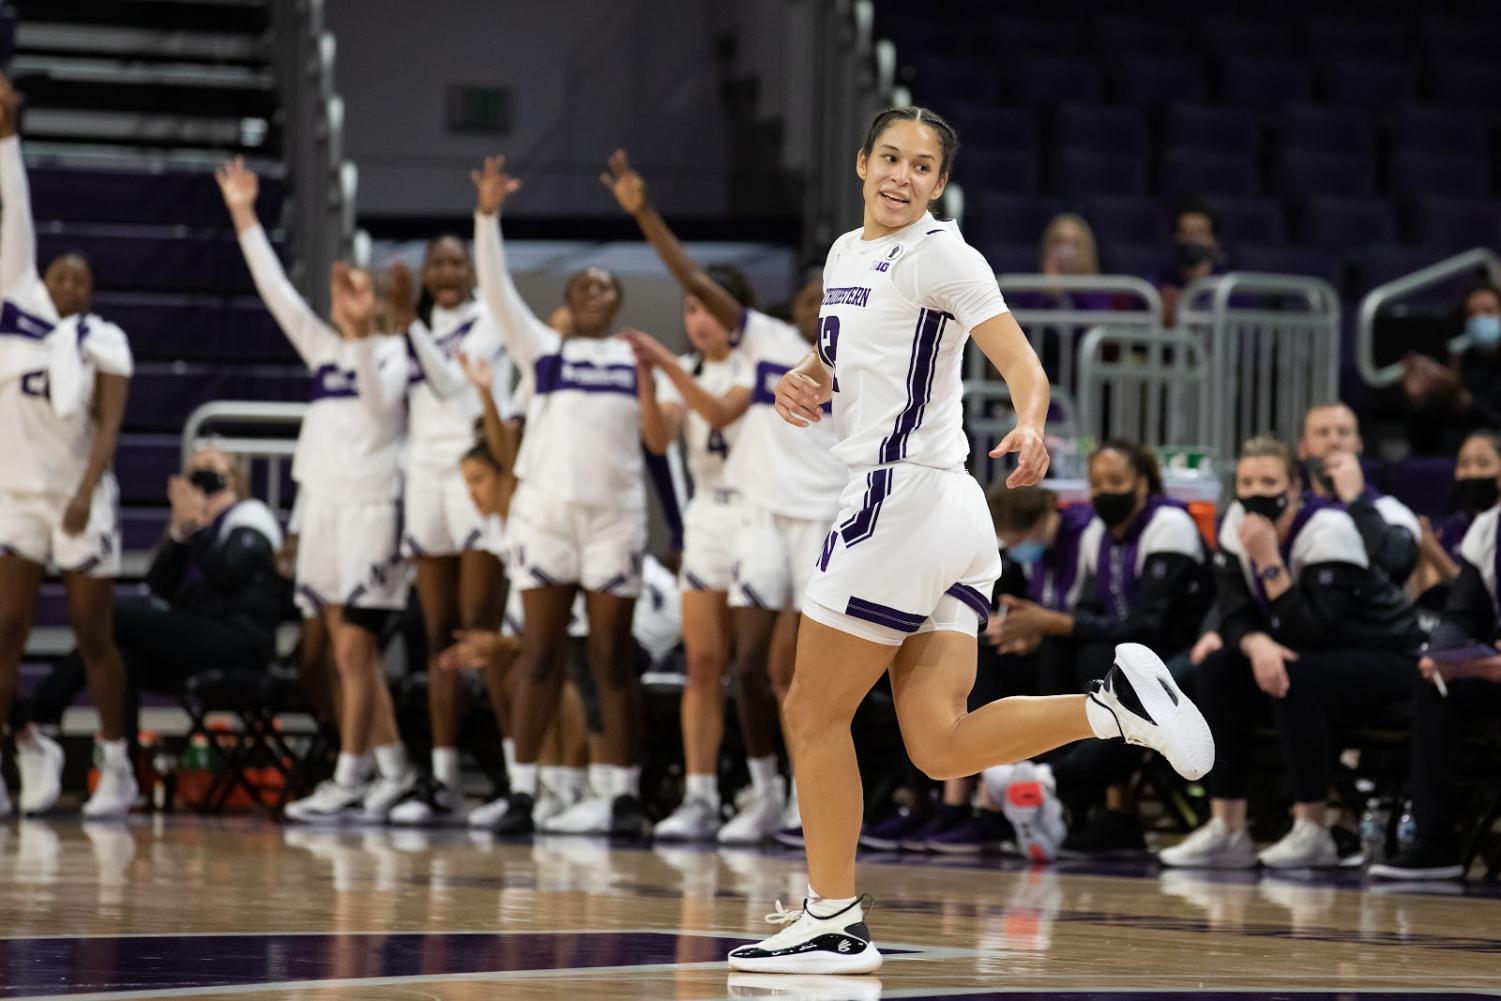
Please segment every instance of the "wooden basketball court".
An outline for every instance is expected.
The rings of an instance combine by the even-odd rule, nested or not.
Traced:
[[[806,877],[794,852],[612,847],[602,841],[552,837],[527,845],[463,833],[288,829],[261,822],[142,818],[123,826],[29,820],[0,827],[0,998],[209,998],[392,1001],[411,999],[614,999],[1051,997],[1372,995],[1461,997],[1501,994],[1501,890],[1493,886],[1374,889],[1355,871],[1317,877],[1162,874],[1149,864],[1024,866],[1017,861],[976,862],[868,855],[862,888],[877,898],[871,924],[888,962],[875,978],[787,978],[731,974],[722,959],[731,946],[768,932],[762,918],[778,898],[796,907]]]

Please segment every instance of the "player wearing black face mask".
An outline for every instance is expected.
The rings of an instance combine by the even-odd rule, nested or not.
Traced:
[[[1471,434],[1462,442],[1456,461],[1450,513],[1432,520],[1424,519],[1419,547],[1419,564],[1409,585],[1419,608],[1425,611],[1424,624],[1430,631],[1436,623],[1436,616],[1444,608],[1453,584],[1461,570],[1460,546],[1467,532],[1478,517],[1495,506],[1501,497],[1501,433],[1486,431]]]

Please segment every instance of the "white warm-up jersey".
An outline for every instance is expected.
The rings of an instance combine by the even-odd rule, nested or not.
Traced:
[[[407,332],[408,350],[411,361],[408,394],[409,415],[407,435],[408,471],[426,476],[457,475],[460,457],[476,442],[475,422],[483,415],[483,403],[477,390],[467,380],[456,360],[460,352],[471,358],[489,362],[497,402],[504,414],[511,380],[509,360],[487,306],[473,298],[452,310],[434,307],[430,326],[418,319]]]
[[[394,499],[401,495],[400,456],[409,365],[403,337],[380,335],[346,340],[314,313],[290,284],[261,226],[256,226],[239,234],[240,244],[259,294],[283,331],[313,374],[310,407],[301,427],[293,463],[293,478],[303,487],[325,497],[360,502]]]
[[[86,470],[98,425],[90,416],[96,372],[130,377],[133,357],[122,329],[90,313],[60,318],[38,272],[28,185],[18,137],[0,139],[0,489],[24,493],[72,495]]]
[[[512,282],[505,260],[498,217],[475,213],[475,260],[481,296],[493,314],[512,362],[530,379],[530,398],[525,412],[526,430],[517,461],[518,479],[555,499],[592,507],[644,509],[646,503],[635,358],[628,344],[617,338],[563,337],[531,312]]]
[[[834,453],[854,470],[904,461],[942,469],[962,467],[970,451],[962,411],[962,368],[964,347],[972,328],[1008,310],[984,256],[966,244],[955,226],[925,216],[909,227],[876,240],[864,241],[858,229],[840,237],[830,250],[825,269],[818,355],[834,377],[833,424],[839,440]]]
[[[725,488],[724,472],[727,461],[738,439],[743,420],[738,420],[723,429],[715,430],[697,411],[687,406],[671,379],[660,371],[656,376],[658,403],[682,405],[685,411],[682,428],[688,472],[696,495]],[[740,352],[731,352],[724,360],[708,362],[695,354],[682,355],[678,361],[682,369],[692,375],[701,387],[712,396],[722,397],[736,386],[750,386],[753,368]]]
[[[787,422],[775,410],[775,388],[782,376],[806,357],[811,347],[793,326],[753,310],[747,310],[737,346],[753,367],[752,400],[725,470],[725,482],[758,505],[783,516],[825,521],[837,511],[839,495],[850,475],[845,463],[832,453],[837,440],[832,422],[826,419],[802,429]]]

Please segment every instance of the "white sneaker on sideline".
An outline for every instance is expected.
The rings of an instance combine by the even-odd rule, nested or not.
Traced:
[[[780,781],[766,792],[753,792],[742,800],[744,804],[736,814],[718,830],[717,842],[726,845],[757,845],[772,837],[782,826],[787,806]]]
[[[493,826],[496,821],[505,814],[509,801],[508,797],[500,797],[470,811],[467,817],[467,825],[473,829],[487,829]]]
[[[1047,863],[1056,859],[1061,845],[1067,834],[1062,805],[1056,794],[1056,784],[1050,767],[1027,761],[1011,766],[1004,788],[997,790],[990,786],[988,769],[985,780],[993,796],[998,791],[1003,814],[1015,830],[1018,850],[1033,863]]]
[[[284,819],[296,823],[324,825],[343,823],[357,819],[363,815],[363,803],[368,788],[364,785],[344,786],[331,778],[320,783],[311,794],[287,804],[284,810]]]
[[[584,797],[575,798],[564,795],[546,786],[539,786],[539,794],[536,798],[532,813],[533,822],[538,830],[545,829],[540,826],[558,817],[582,801]]]
[[[19,807],[22,813],[29,814],[45,813],[55,806],[60,794],[65,754],[58,743],[33,727],[31,742],[16,741],[16,764],[20,779]]]
[[[882,957],[872,942],[863,916],[863,905],[870,898],[861,896],[853,903],[832,915],[818,916],[809,912],[806,899],[802,910],[786,911],[778,900],[776,912],[765,917],[768,923],[789,926],[766,940],[731,950],[728,959],[732,969],[755,973],[854,974],[875,972],[881,965]]]
[[[1322,824],[1299,818],[1286,836],[1259,854],[1260,863],[1270,869],[1288,869],[1337,867],[1340,862],[1338,851],[1332,836]]]
[[[697,796],[686,797],[674,812],[655,826],[652,833],[655,839],[670,841],[706,841],[714,839],[720,826],[719,808],[717,803]]]
[[[611,832],[612,811],[614,796],[592,796],[577,803],[558,814],[537,824],[537,829],[548,833],[571,834],[607,834]]]
[[[1113,668],[1103,680],[1094,682],[1086,703],[1087,716],[1097,735],[1107,738],[1118,735],[1128,743],[1151,748],[1161,753],[1181,776],[1192,780],[1201,778],[1212,769],[1215,757],[1213,735],[1199,710],[1179,688],[1161,659],[1150,649],[1137,643],[1118,644]]]
[[[461,825],[465,823],[464,798],[460,792],[435,779],[422,776],[403,800],[397,803],[389,812],[389,820],[393,825],[416,826],[442,826]]]
[[[1221,819],[1213,818],[1179,844],[1162,850],[1158,854],[1159,861],[1166,866],[1182,868],[1223,869],[1254,869],[1257,862],[1255,845],[1245,830],[1231,832]]]
[[[363,819],[373,822],[386,822],[395,806],[405,798],[415,789],[419,776],[415,769],[410,768],[397,778],[378,777],[371,783],[366,792],[363,803]]]
[[[131,765],[127,762],[101,766],[95,790],[81,810],[83,817],[92,820],[122,818],[128,815],[139,795],[139,788]]]

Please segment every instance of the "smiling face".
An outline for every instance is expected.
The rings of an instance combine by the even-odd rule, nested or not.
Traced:
[[[865,209],[865,238],[872,239],[902,229],[920,219],[933,201],[940,197],[948,181],[944,167],[944,145],[938,127],[917,119],[897,118],[890,121],[874,139],[869,153],[862,149],[857,159],[857,173],[862,180]]]
[[[1363,449],[1363,443],[1359,434],[1358,420],[1350,408],[1342,404],[1314,407],[1305,415],[1302,439],[1299,444],[1299,459],[1322,459],[1336,453],[1359,455]]]
[[[443,236],[429,245],[423,264],[422,281],[427,291],[436,305],[445,309],[455,309],[470,297],[474,286],[474,273],[467,246],[455,236]]]
[[[83,257],[77,254],[65,254],[53,260],[47,269],[44,278],[44,284],[60,317],[66,317],[87,312],[91,306],[94,285],[91,267]]]
[[[571,277],[565,289],[565,301],[571,314],[575,334],[586,337],[604,337],[614,321],[622,302],[619,284],[612,273],[600,267],[589,267]]]

